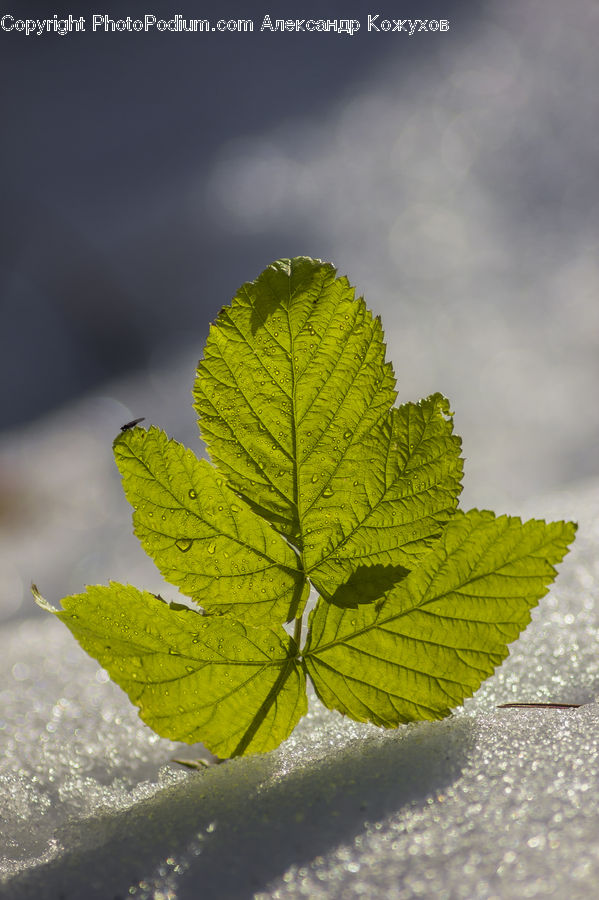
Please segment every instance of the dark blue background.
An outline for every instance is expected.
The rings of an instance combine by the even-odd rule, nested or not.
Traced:
[[[284,229],[242,238],[217,227],[201,180],[213,164],[222,146],[239,135],[255,135],[292,116],[321,114],[354,91],[373,68],[400,54],[407,68],[432,50],[435,42],[400,40],[390,34],[368,35],[366,15],[451,17],[459,32],[457,17],[467,4],[427,4],[426,13],[407,4],[371,8],[355,2],[328,4],[282,3],[258,5],[232,2],[199,6],[179,3],[60,5],[19,3],[1,10],[18,18],[81,15],[87,19],[86,33],[31,35],[0,32],[1,121],[0,190],[2,205],[0,241],[0,294],[2,333],[0,360],[0,404],[3,428],[26,422],[116,374],[144,365],[151,354],[193,341],[201,347],[210,320],[238,286],[278,256],[320,251],[296,234],[286,234]],[[91,16],[96,11],[118,18],[152,13],[159,17],[253,18],[254,33],[92,33]],[[357,35],[259,32],[266,13],[274,18],[359,18],[363,27]]]

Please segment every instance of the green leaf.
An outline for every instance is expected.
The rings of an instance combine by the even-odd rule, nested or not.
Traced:
[[[188,743],[203,742],[211,752],[223,758],[271,750],[287,737],[307,710],[304,672],[297,660],[297,646],[281,627],[251,626],[226,616],[205,616],[179,605],[170,606],[152,594],[114,582],[107,586],[89,586],[86,593],[65,597],[62,611],[54,612],[70,629],[83,648],[103,666],[139,709],[139,716],[161,736]]]
[[[402,577],[426,553],[457,506],[462,470],[459,439],[453,435],[448,402],[438,393],[418,404],[389,409],[395,399],[394,378],[386,359],[381,327],[344,278],[336,278],[333,266],[302,258],[272,264],[254,283],[245,284],[211,328],[203,361],[199,362],[194,394],[201,432],[220,472],[257,512],[269,519],[300,550],[303,566],[322,596],[350,606],[369,601]]]
[[[389,727],[415,719],[444,717],[490,676],[530,618],[530,610],[545,593],[576,529],[574,523],[528,521],[457,509],[462,474],[461,441],[454,434],[449,402],[440,394],[395,408],[395,378],[386,357],[381,324],[330,264],[302,257],[274,262],[254,281],[244,285],[212,326],[194,386],[194,405],[214,466],[153,427],[146,432],[134,418],[114,441],[114,453],[133,513],[134,531],[164,576],[204,609],[198,612],[128,586],[111,583],[65,599],[63,611],[54,610],[32,585],[37,604],[57,615],[139,707],[141,717],[162,736],[192,742],[200,740],[222,757],[268,751],[286,738],[306,710],[305,673],[309,673],[324,704],[358,720]],[[299,650],[304,609],[311,585],[321,594],[310,618],[306,646]],[[293,640],[280,626],[295,619]]]
[[[254,281],[240,288],[230,307],[224,307],[210,331],[203,360],[199,362],[194,396],[201,432],[212,458],[229,483],[301,550],[305,541],[302,526],[303,510],[316,502],[328,486],[329,480],[353,444],[359,444],[385,415],[396,398],[395,381],[390,364],[384,361],[385,348],[380,321],[371,314],[345,278],[335,278],[334,267],[305,257],[273,263]]]
[[[134,508],[133,520],[135,533],[166,579],[209,612],[232,613],[247,620],[283,622],[301,613],[310,587],[299,567],[298,556],[285,540],[263,519],[254,514],[230,489],[212,466],[155,427],[146,430],[137,427],[121,433],[114,441],[115,458],[122,476],[125,494]]]
[[[343,459],[330,481],[330,490],[305,512],[306,530],[310,532],[304,551],[305,564],[311,580],[321,594],[339,604],[352,606],[378,597],[416,565],[428,551],[455,510],[461,487],[462,465],[460,439],[453,434],[448,401],[438,393],[417,404],[409,403],[393,409],[365,440]]]
[[[577,528],[573,523],[528,521],[473,510],[466,514],[459,512],[447,525],[438,544],[410,574],[377,603],[351,611],[320,600],[310,618],[310,631],[304,653],[305,664],[320,698],[327,705],[355,719],[389,727],[412,720],[441,718],[471,695],[509,653],[507,647],[530,622],[530,610],[546,592],[556,573],[554,566],[563,558]]]

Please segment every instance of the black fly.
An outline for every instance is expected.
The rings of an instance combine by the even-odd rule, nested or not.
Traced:
[[[139,417],[124,424],[120,427],[120,431],[123,432],[132,428],[141,422],[145,420],[145,417]]]

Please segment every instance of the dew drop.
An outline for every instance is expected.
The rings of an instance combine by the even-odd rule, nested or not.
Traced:
[[[175,542],[175,546],[182,552],[187,552],[191,547],[193,542],[189,539],[183,538],[179,539]]]
[[[196,499],[197,497],[197,493],[194,489],[190,489],[188,492],[189,497],[192,499]]]
[[[351,429],[347,429],[344,433],[343,436],[345,439],[349,439],[352,435],[352,433]]]
[[[333,495],[333,491],[330,487],[326,487],[322,493],[323,498],[324,497],[330,497]]]
[[[178,656],[180,656],[181,655],[179,651],[171,647],[170,649],[169,647],[169,655]]]
[[[214,554],[215,552],[215,545],[214,543],[210,543],[207,547],[207,550],[209,554]]]
[[[318,481],[318,477],[320,477],[316,474],[313,474],[311,479],[312,483],[316,483]]]
[[[187,665],[186,667],[186,671],[191,674],[192,673],[194,672],[194,668],[190,665]]]
[[[239,506],[235,504],[231,504],[230,506],[230,510],[234,513],[236,513],[240,512],[240,508]]]

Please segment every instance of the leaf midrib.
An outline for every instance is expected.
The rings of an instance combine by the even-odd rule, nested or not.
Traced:
[[[143,467],[148,473],[150,480],[159,484],[173,499],[178,506],[214,532],[216,537],[224,537],[243,548],[247,549],[266,560],[274,566],[290,572],[303,575],[303,571],[278,561],[265,552],[246,543],[237,535],[233,536],[221,528],[217,528],[199,516],[197,512],[187,507],[175,494],[169,484],[164,485],[150,469],[147,463],[136,454],[130,445],[126,444],[131,454]],[[151,527],[144,522],[144,526],[149,532],[165,537],[174,537],[165,532]],[[152,504],[157,508],[168,509],[152,500]],[[137,490],[131,492],[137,495]],[[137,509],[134,515],[138,513]]]
[[[386,485],[383,493],[375,505],[370,508],[366,515],[329,553],[324,556],[310,569],[308,574],[315,571],[324,563],[331,559],[339,550],[343,545],[347,543],[356,532],[361,528],[365,526],[368,520],[376,511],[385,500],[389,493],[397,484],[401,479],[406,477],[406,473],[409,462],[415,457],[418,450],[424,442],[426,433],[437,407],[435,404],[423,430],[415,450],[410,453],[398,475],[390,484]],[[387,459],[389,458],[393,441],[393,425],[391,425],[387,450]],[[422,518],[426,518],[426,516],[421,516],[400,524],[405,525],[417,521]],[[408,412],[408,451],[410,446],[409,441],[409,424],[412,415]],[[417,496],[415,492],[410,496]]]
[[[429,597],[425,596],[408,608],[383,619],[378,619],[374,622],[341,638],[337,638],[323,645],[319,645],[302,654],[304,657],[315,656],[319,653],[336,646],[341,645],[373,630],[403,617],[429,604],[446,598],[452,594],[457,593],[464,587],[482,579],[499,574],[499,569],[469,578],[448,590]],[[531,555],[531,550],[521,556],[514,557],[504,562],[502,567],[518,562]],[[460,542],[458,547],[452,548],[451,557],[455,556],[463,546],[472,533],[468,532]],[[481,554],[487,553],[494,543],[497,543],[497,539],[484,548]],[[534,550],[538,551],[553,542],[550,538],[542,545]],[[475,564],[480,563],[480,555]],[[437,574],[438,570],[433,574]]]
[[[158,656],[165,656],[171,660],[180,660],[198,664],[198,657],[190,656],[184,651],[178,651],[171,653],[169,648],[163,649],[150,649],[128,639],[108,635],[104,637],[90,627],[78,624],[74,627],[69,626],[72,631],[92,638],[96,641],[101,643],[105,641],[120,642],[126,644],[127,648],[136,652],[139,657]],[[216,660],[208,659],[204,662],[204,666],[220,665],[234,666],[271,667],[284,665],[296,658],[297,653],[291,653],[281,658],[257,660],[231,660],[224,658]],[[175,681],[185,676],[181,675],[167,681]],[[140,680],[138,684],[144,684]],[[185,673],[189,675],[194,673]]]

